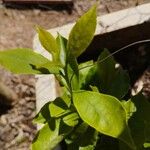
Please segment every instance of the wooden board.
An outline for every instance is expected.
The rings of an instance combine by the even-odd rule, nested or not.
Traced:
[[[37,3],[40,4],[38,3],[43,4],[70,4],[74,1],[70,0],[3,0],[4,3],[11,3],[22,4],[26,4],[24,3],[29,4],[35,4]]]

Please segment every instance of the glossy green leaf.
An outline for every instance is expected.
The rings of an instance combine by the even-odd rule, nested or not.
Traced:
[[[21,74],[43,74],[54,73],[58,72],[57,67],[55,67],[55,64],[54,64],[50,61],[41,55],[29,49],[12,49],[14,50],[1,51],[0,54],[0,65],[1,65],[7,69],[14,73]],[[41,65],[45,64],[47,63],[51,65],[51,67],[47,67]],[[37,66],[42,66],[39,68],[37,68]]]
[[[67,43],[67,39],[62,36],[59,34],[58,35],[57,39],[56,37],[57,44],[59,48],[60,52],[60,57],[59,55],[60,59],[60,60],[63,66],[67,65],[66,64],[66,61],[67,57],[66,59],[67,55],[67,48],[66,50]]]
[[[72,126],[73,127],[77,125],[79,121],[78,122],[79,118],[79,117],[77,113],[73,112],[74,113],[71,113],[67,115],[63,118],[64,123],[69,126]]]
[[[45,49],[46,50],[52,54],[53,58],[54,61],[58,61],[59,59],[59,49],[57,45],[57,43],[55,39],[51,34],[51,33],[40,27],[37,27],[37,31],[38,33],[39,39],[42,45]]]
[[[150,141],[150,118],[148,114],[150,114],[150,104],[140,92],[139,94],[135,96],[125,103],[125,101],[123,105],[126,110],[129,117],[129,125],[131,132],[131,134],[136,145],[138,149],[139,150],[143,148],[144,143]]]
[[[94,6],[86,13],[77,21],[75,25],[71,31],[71,32],[69,36],[68,43],[67,48],[68,46],[68,51],[69,51],[74,54],[73,55],[77,57],[83,53],[89,45],[91,42],[94,36],[95,31],[96,27],[96,6]]]
[[[71,131],[70,128],[66,128],[63,123],[59,120],[61,119],[57,120],[52,119],[47,123],[45,124],[43,128],[39,131],[32,144],[32,150],[53,150],[63,139],[67,134]]]
[[[99,89],[102,93],[109,94],[118,98],[119,99],[120,99],[128,92],[130,84],[130,80],[128,75],[126,71],[125,71],[120,67],[116,68],[115,65],[117,64],[113,57],[112,56],[107,59],[104,59],[110,55],[110,54],[108,50],[104,50],[100,55],[100,56],[98,60],[98,64],[96,70],[97,73],[93,79],[94,84],[99,87]]]
[[[45,125],[38,133],[36,137],[33,142],[32,146],[32,150],[53,150],[57,145],[57,144],[63,140],[63,135],[59,135],[59,132],[60,120],[51,120],[50,122],[45,124]]]
[[[84,121],[92,127],[96,129],[98,131],[106,135],[112,136],[112,137],[121,139],[123,141],[127,144],[133,149],[135,149],[135,147],[131,137],[130,134],[127,123],[126,113],[122,105],[119,101],[119,100],[114,97],[107,95],[101,94],[96,92],[88,91],[78,91],[80,92],[75,92],[73,95],[73,101],[76,108],[79,114],[83,121]]]

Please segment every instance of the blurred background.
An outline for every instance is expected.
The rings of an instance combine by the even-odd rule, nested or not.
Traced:
[[[12,48],[21,47],[32,48],[32,44],[35,33],[35,26],[39,25],[47,29],[53,28],[59,26],[61,26],[68,23],[73,22],[92,6],[97,0],[72,0],[72,2],[63,2],[60,4],[52,3],[45,5],[42,3],[26,5],[22,4],[14,3],[5,3],[0,0],[0,50],[8,49]],[[36,111],[35,104],[35,84],[36,80],[34,76],[28,75],[14,75],[4,69],[0,68],[0,150],[28,150],[37,130],[36,131],[36,126],[32,124],[32,120],[35,115]],[[136,6],[145,3],[150,2],[150,0],[101,0],[98,3],[98,15],[102,15],[106,14],[123,9]],[[150,71],[146,70],[144,78],[145,86],[145,91],[148,91],[147,95],[149,94],[150,76]]]

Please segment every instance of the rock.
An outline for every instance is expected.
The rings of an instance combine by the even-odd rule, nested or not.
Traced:
[[[149,99],[150,99],[150,65],[144,72],[142,75],[135,83],[132,90],[132,95],[135,95],[142,90],[143,95]]]
[[[12,102],[13,101],[17,99],[17,97],[16,93],[2,82],[0,80],[0,100],[1,102],[0,103],[7,104],[11,104]]]

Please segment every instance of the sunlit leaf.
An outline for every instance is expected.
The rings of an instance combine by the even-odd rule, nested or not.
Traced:
[[[59,118],[59,120],[57,120],[52,119],[47,123],[45,124],[43,128],[39,131],[32,144],[32,150],[53,150],[63,139],[67,134],[71,131],[69,127],[67,129],[62,123]]]
[[[42,45],[45,49],[46,50],[52,54],[53,58],[54,61],[58,61],[59,59],[59,49],[57,45],[57,43],[55,39],[51,34],[51,33],[47,31],[41,27],[37,27],[37,31],[38,33],[39,39]]]
[[[135,147],[131,137],[130,134],[127,123],[126,113],[122,105],[119,101],[119,100],[114,97],[107,95],[101,94],[96,92],[88,91],[82,91],[78,92],[75,92],[73,95],[73,101],[76,108],[80,116],[83,120],[84,121],[92,127],[96,129],[98,131],[106,135],[112,136],[112,137],[121,139],[123,141],[127,144],[132,148],[135,149]]]
[[[96,27],[96,6],[93,6],[92,8],[79,19],[71,31],[70,35],[69,36],[68,43],[67,48],[68,46],[68,51],[71,51],[69,52],[73,53],[73,55],[77,57],[83,53],[89,45],[91,42],[94,36],[95,31]]]
[[[22,49],[18,48],[18,49],[9,50],[5,51],[0,51],[0,65],[1,65],[9,70],[14,73],[21,74],[43,74],[54,73],[58,72],[57,67],[55,67],[55,63],[53,66],[52,62],[47,59],[41,55],[29,49]],[[51,65],[51,67],[47,67],[41,65],[45,64],[47,63]],[[41,66],[41,68],[37,68],[37,66]]]
[[[51,120],[50,122],[45,124],[45,125],[39,132],[33,142],[32,146],[32,150],[52,150],[56,147],[59,142],[63,140],[63,136],[58,134],[60,133],[59,132],[60,120],[54,121],[56,120]]]
[[[67,44],[67,39],[66,39],[62,36],[59,34],[58,33],[58,37],[56,39],[60,52],[60,57],[59,55],[60,59],[60,60],[64,67],[66,64],[67,50],[66,48]]]
[[[68,126],[72,126],[73,127],[77,125],[79,121],[78,122],[79,118],[79,117],[77,113],[76,112],[72,112],[74,113],[71,113],[67,115],[63,118],[64,123],[68,125]]]
[[[51,62],[50,60],[50,62],[38,65],[36,65],[36,67],[39,71],[40,70],[44,69],[42,70],[46,69],[51,73],[59,74],[57,73],[59,73],[61,68],[63,67],[62,64],[61,64],[57,62]]]

